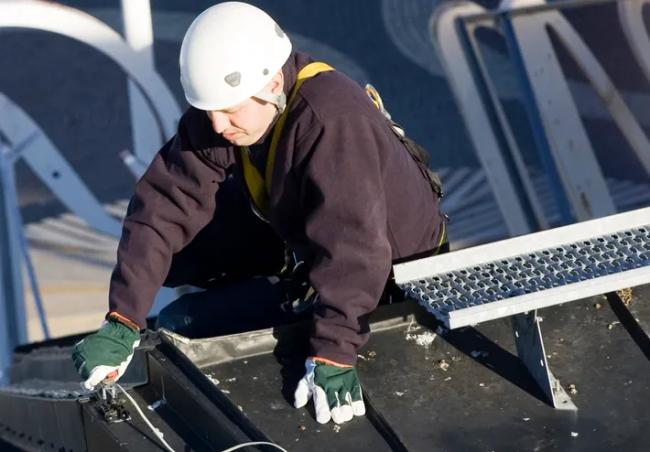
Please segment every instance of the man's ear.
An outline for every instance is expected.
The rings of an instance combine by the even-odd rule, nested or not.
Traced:
[[[284,77],[281,68],[273,77],[267,86],[270,92],[276,95],[280,95],[283,91],[284,87]]]

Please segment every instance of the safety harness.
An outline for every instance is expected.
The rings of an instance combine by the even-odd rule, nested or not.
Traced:
[[[246,184],[253,203],[258,212],[264,217],[268,217],[268,195],[271,189],[272,175],[278,143],[282,133],[290,107],[300,87],[304,81],[322,72],[331,71],[335,69],[323,62],[312,62],[304,67],[298,72],[296,82],[286,103],[286,107],[278,119],[274,128],[267,159],[264,178],[250,160],[250,152],[249,148],[244,146],[240,147],[240,153],[243,166],[243,171]]]
[[[240,152],[245,182],[252,202],[252,206],[262,219],[268,218],[269,204],[269,194],[271,190],[272,176],[277,148],[286,120],[291,105],[301,85],[308,79],[322,72],[332,71],[335,69],[323,62],[312,62],[304,67],[298,72],[296,81],[286,103],[286,107],[280,115],[274,128],[266,162],[264,178],[251,161],[249,148],[244,146],[240,147]],[[392,120],[390,115],[386,110],[379,94],[375,88],[368,84],[366,88],[366,93],[375,105],[386,118],[391,128],[403,144],[431,186],[434,193],[440,199],[443,195],[441,181],[437,173],[431,170],[428,165],[428,153],[413,140],[406,136],[404,129]],[[433,254],[438,254],[447,239],[445,220],[441,226],[440,240],[437,247],[433,250]]]

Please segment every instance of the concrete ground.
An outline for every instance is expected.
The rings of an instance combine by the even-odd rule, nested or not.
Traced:
[[[40,291],[51,337],[59,337],[98,329],[108,308],[108,298],[109,280],[112,269],[109,265],[96,265],[71,261],[41,250],[32,250],[32,257],[36,264]],[[41,341],[45,338],[29,283],[25,283],[25,295],[28,335],[29,342]]]

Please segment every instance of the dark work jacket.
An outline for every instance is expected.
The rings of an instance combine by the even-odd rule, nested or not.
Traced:
[[[314,323],[310,343],[313,354],[346,364],[355,364],[358,348],[368,339],[367,317],[378,303],[390,273],[392,261],[433,249],[436,244],[441,221],[437,199],[420,169],[360,86],[339,71],[320,73],[303,84],[289,110],[287,119],[277,150],[269,199],[270,209],[268,220],[275,231],[308,266],[310,282],[321,297],[314,310]],[[110,288],[110,308],[144,326],[155,295],[168,273],[172,256],[187,245],[214,216],[217,208],[215,196],[229,169],[240,171],[237,149],[213,131],[205,112],[190,107],[182,116],[177,133],[159,152],[136,186],[130,214],[126,217]],[[305,54],[293,53],[283,68],[286,93],[290,92],[299,69],[312,60]],[[251,148],[252,153],[266,152],[271,134],[267,133],[260,144]]]

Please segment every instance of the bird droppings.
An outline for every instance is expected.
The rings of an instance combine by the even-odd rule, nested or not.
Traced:
[[[445,383],[446,381],[450,381],[452,379],[449,375],[449,377],[447,377],[444,379]]]
[[[377,356],[377,353],[374,351],[369,351],[368,354],[368,358],[373,358]]]
[[[237,405],[237,409],[238,408],[240,412],[243,412],[244,410],[242,406],[241,405]]]
[[[235,377],[230,378],[226,379],[227,382],[236,382],[237,378]]]
[[[531,421],[529,420],[532,418],[527,417],[525,417],[521,419],[525,422]]]
[[[481,387],[485,387],[485,384],[483,383],[479,383],[480,388]]]
[[[594,304],[594,308],[597,309],[597,310],[602,308],[602,304],[598,302]]]
[[[447,363],[445,359],[443,359],[438,361],[438,368],[444,371],[446,371],[448,370],[450,366],[449,363]]]
[[[608,330],[612,330],[617,324],[621,324],[620,323],[619,321],[613,321],[607,325]]]
[[[571,436],[574,438],[578,437],[579,435],[579,433],[577,432],[571,432]]]
[[[338,433],[341,429],[341,427],[339,425],[335,424],[332,429],[335,433]]]
[[[222,389],[221,392],[225,394],[230,394],[230,391],[226,389]]]
[[[575,384],[570,384],[568,387],[568,392],[572,395],[574,395],[578,393],[578,391]]]
[[[398,397],[402,397],[405,393],[407,391],[402,392],[398,391],[395,391],[394,394]]]

